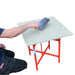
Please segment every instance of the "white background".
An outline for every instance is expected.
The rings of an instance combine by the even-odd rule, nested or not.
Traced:
[[[75,2],[74,2],[75,0],[0,0],[0,27],[3,28],[9,29],[13,27],[16,27],[17,25],[17,23],[26,21],[38,19],[40,18],[53,16],[55,17],[63,24],[74,34],[75,32]],[[21,59],[22,59],[28,62],[28,68],[20,72],[11,74],[12,75],[40,75],[40,74],[44,75],[48,74],[46,75],[75,75],[75,45],[74,47],[75,43],[75,38],[74,40],[75,36],[74,35],[72,36],[66,37],[61,39],[61,62],[59,65],[57,58],[55,57],[45,55],[44,57],[38,66],[39,70],[37,71],[36,72],[34,58],[33,53],[33,51],[31,56],[29,56],[27,47],[23,39],[22,35],[19,35],[19,36],[12,39],[0,38],[0,43],[1,43],[5,44],[7,49],[13,50],[16,54],[15,57]],[[48,52],[56,53],[57,55],[57,42],[53,41],[51,41],[51,50],[48,50]],[[46,43],[44,43],[43,45],[45,48],[46,44]],[[36,57],[38,57],[41,55],[37,54],[38,56]],[[40,49],[39,45],[36,47],[39,47]]]

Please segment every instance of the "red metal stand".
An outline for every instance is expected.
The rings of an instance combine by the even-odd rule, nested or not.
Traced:
[[[28,46],[29,51],[29,55],[31,55],[31,51],[34,51],[34,56],[36,68],[37,71],[38,69],[38,65],[45,54],[48,55],[49,55],[53,56],[58,57],[58,63],[60,63],[60,40],[62,39],[58,38],[60,39],[55,39],[55,41],[58,41],[58,55],[53,54],[49,53],[46,53],[47,49],[49,48],[50,50],[50,41],[48,41],[48,45],[46,49],[44,50],[46,51],[42,51],[42,43],[40,43],[41,47],[41,51],[36,50],[35,47],[37,45],[33,45],[33,49],[30,49],[30,46]],[[37,62],[36,52],[41,53],[42,54],[39,60]]]

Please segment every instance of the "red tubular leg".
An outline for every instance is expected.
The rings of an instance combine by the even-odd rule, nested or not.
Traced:
[[[29,55],[31,55],[30,45],[29,47],[28,45]]]
[[[50,41],[48,41],[48,44],[50,50]]]
[[[38,67],[36,55],[34,55],[35,62],[36,68],[37,71],[38,69]]]
[[[58,63],[60,63],[60,45],[61,39],[59,39],[58,43],[59,41],[58,46]]]
[[[41,53],[42,51],[42,43],[40,43],[41,47]]]
[[[42,50],[42,43],[39,44],[41,45],[41,52],[43,52],[43,50]],[[42,54],[42,53],[41,54]]]
[[[35,45],[33,45],[34,55],[35,62],[36,68],[37,71],[38,69],[37,58],[36,56]]]

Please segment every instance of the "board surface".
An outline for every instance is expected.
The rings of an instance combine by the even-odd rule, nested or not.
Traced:
[[[24,39],[27,46],[29,45],[29,46],[34,44],[38,44],[39,43],[44,42],[55,39],[61,38],[72,35],[72,32],[70,31],[63,25],[54,17],[49,17],[50,20],[46,26],[43,30],[35,29],[33,30],[30,28],[26,31],[23,33],[22,34]],[[21,26],[28,23],[37,21],[38,23],[41,19],[38,20],[35,20],[26,22],[18,23],[19,26]]]

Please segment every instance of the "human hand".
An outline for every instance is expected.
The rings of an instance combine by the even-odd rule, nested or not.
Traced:
[[[36,22],[31,22],[33,23],[28,23],[28,25],[32,28],[38,29],[40,27],[40,23]]]
[[[0,43],[0,48],[5,48],[5,45],[1,44]]]

